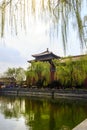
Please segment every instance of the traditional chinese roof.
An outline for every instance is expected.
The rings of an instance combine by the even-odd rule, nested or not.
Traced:
[[[47,50],[41,53],[32,55],[35,59],[35,61],[48,61],[53,59],[57,59],[62,58],[58,56],[48,50],[48,47]]]

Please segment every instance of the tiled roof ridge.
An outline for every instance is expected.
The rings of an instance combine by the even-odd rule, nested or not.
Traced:
[[[40,56],[46,54],[51,54],[52,52],[48,50],[48,47],[47,50],[41,53],[32,55],[33,57]]]

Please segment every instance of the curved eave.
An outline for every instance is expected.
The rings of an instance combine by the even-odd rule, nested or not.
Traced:
[[[50,53],[46,53],[34,55],[32,55],[34,58],[46,56],[50,56],[48,55],[53,56],[53,58],[61,58],[61,57],[56,55],[51,52]]]
[[[31,63],[37,60],[30,60],[26,62]]]

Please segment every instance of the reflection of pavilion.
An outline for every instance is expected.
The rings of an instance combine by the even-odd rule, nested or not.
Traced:
[[[47,61],[50,63],[50,71],[51,81],[55,80],[54,79],[55,67],[52,61],[54,59],[58,59],[62,58],[58,56],[48,50],[48,47],[47,50],[43,52],[38,54],[32,55],[35,59],[30,61],[27,61],[31,63],[33,61],[37,61],[35,62],[40,61],[44,62]]]

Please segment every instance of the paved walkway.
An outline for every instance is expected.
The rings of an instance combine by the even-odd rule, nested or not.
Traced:
[[[86,119],[78,125],[73,129],[71,130],[87,130],[87,119]]]

